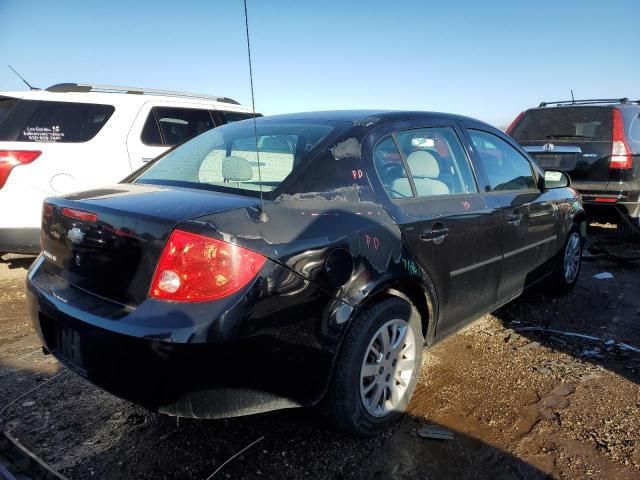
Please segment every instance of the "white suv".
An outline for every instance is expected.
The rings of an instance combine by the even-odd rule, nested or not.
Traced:
[[[251,110],[228,98],[178,92],[98,85],[68,83],[55,85],[45,90],[0,93],[0,257],[5,253],[36,253],[40,250],[39,236],[42,202],[45,197],[82,190],[117,182],[173,146],[197,134],[223,124],[252,117]]]

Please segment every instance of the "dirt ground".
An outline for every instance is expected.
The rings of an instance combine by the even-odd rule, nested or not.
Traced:
[[[207,479],[223,462],[254,441],[263,438],[216,473],[215,478],[454,479],[640,479],[640,354],[619,346],[619,342],[640,348],[640,263],[617,264],[597,257],[584,262],[579,284],[570,295],[559,299],[533,291],[427,351],[419,385],[404,419],[388,434],[369,440],[354,439],[329,429],[313,410],[291,410],[227,420],[194,421],[151,414],[95,388],[60,365],[50,356],[44,356],[24,312],[24,281],[29,260],[16,260],[0,265],[0,427],[19,439],[24,445],[70,479],[99,478]],[[435,423],[453,432],[454,440],[426,440],[418,437],[416,430]],[[599,338],[603,341],[529,329],[533,327],[575,332]],[[614,278],[599,280],[592,275],[609,271]]]

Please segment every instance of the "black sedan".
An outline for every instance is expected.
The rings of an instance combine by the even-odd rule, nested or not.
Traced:
[[[159,412],[192,418],[218,418],[321,403],[329,418],[342,429],[361,435],[373,434],[387,428],[406,408],[417,382],[423,350],[474,319],[505,304],[541,280],[556,292],[568,292],[577,280],[587,221],[578,197],[565,173],[541,170],[511,138],[485,123],[459,116],[422,112],[341,111],[284,115],[239,122],[208,131],[180,145],[115,186],[48,199],[43,206],[42,252],[28,274],[27,293],[30,317],[46,349],[66,366],[109,392]]]

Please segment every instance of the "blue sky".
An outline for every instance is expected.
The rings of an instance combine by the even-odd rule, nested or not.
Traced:
[[[465,114],[499,125],[508,124],[518,112],[543,100],[568,98],[571,87],[578,98],[640,96],[640,65],[638,61],[640,4],[639,0],[471,1],[418,1],[248,0],[257,110],[269,114],[297,111],[354,108],[376,108],[433,110]],[[62,82],[88,82],[180,90],[229,96],[249,105],[250,98],[242,0],[181,1],[40,1],[0,0],[0,90],[23,89],[23,84],[4,66],[10,63],[34,85],[43,87]]]

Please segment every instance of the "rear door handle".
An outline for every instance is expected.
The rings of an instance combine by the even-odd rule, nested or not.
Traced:
[[[449,229],[445,227],[441,224],[435,224],[431,230],[424,230],[420,235],[420,241],[431,242],[431,241],[435,244],[439,244],[443,242],[449,233]]]
[[[144,163],[147,163],[155,159],[153,158],[155,157],[144,157],[140,160]]]

